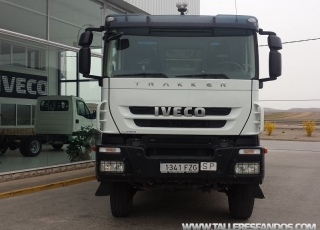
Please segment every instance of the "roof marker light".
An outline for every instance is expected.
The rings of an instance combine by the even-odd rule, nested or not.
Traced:
[[[250,18],[249,17],[248,22],[252,23],[256,23],[258,21],[254,18]]]
[[[113,17],[107,17],[106,20],[108,22],[110,22],[114,21],[115,18]]]

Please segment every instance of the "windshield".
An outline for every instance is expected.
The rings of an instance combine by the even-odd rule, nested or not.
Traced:
[[[160,78],[201,78],[224,79],[250,79],[255,78],[255,65],[254,34],[251,30],[228,29],[215,30],[208,34],[199,32],[195,33],[189,31],[186,33],[181,32],[165,33],[165,31],[154,33],[139,34],[137,28],[133,34],[131,28],[129,36],[124,30],[124,34],[119,40],[110,41],[106,48],[106,55],[104,73],[107,77]]]

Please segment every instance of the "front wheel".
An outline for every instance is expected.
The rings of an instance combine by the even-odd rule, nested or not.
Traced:
[[[120,183],[113,183],[112,187],[111,188],[110,197],[111,211],[113,216],[116,217],[125,217],[130,215],[132,208],[133,204],[133,200],[134,190],[132,186],[127,183],[122,183],[118,182]]]
[[[247,219],[251,217],[254,205],[254,198],[250,190],[250,186],[248,185],[235,185],[229,190],[228,195],[229,209],[231,216],[237,219]]]
[[[39,155],[42,149],[42,145],[41,141],[36,138],[36,137],[31,136],[21,141],[19,148],[21,154],[26,157],[35,157]]]

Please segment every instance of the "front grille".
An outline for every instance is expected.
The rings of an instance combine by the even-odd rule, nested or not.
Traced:
[[[162,120],[141,119],[134,119],[134,123],[138,126],[141,127],[170,128],[221,128],[226,124],[226,120],[166,120],[168,119]]]
[[[214,150],[210,149],[196,149],[190,148],[186,149],[168,148],[148,148],[146,152],[146,156],[149,157],[155,158],[160,157],[172,156],[179,157],[197,157],[195,158],[204,157],[213,157],[214,153]]]
[[[231,108],[212,107],[205,107],[205,115],[210,116],[225,116],[230,114],[231,110]],[[139,115],[154,115],[155,113],[155,107],[145,107],[131,106],[133,107],[129,107],[129,109],[132,114]],[[172,108],[169,115],[173,115],[173,108]],[[185,107],[181,107],[181,111],[184,111]],[[193,112],[196,107],[193,107],[192,110]],[[161,116],[161,109],[159,109],[160,114]],[[194,115],[193,113],[192,115]]]
[[[186,137],[180,138],[173,138],[175,137],[167,138],[163,138],[153,137],[148,139],[148,143],[155,144],[164,144],[168,145],[172,144],[177,145],[209,145],[213,142],[212,139],[213,138],[199,138],[199,136],[197,136],[193,138],[184,138]]]

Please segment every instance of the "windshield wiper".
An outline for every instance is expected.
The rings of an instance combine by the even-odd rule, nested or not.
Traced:
[[[226,74],[220,73],[202,73],[200,74],[183,75],[176,76],[176,78],[185,78],[183,77],[190,78],[196,78],[213,79],[229,79],[229,78]]]
[[[168,76],[166,74],[162,73],[129,73],[127,74],[123,74],[113,75],[113,77],[134,77],[138,76],[145,77],[150,77],[148,76],[153,77],[164,78],[168,78]]]

